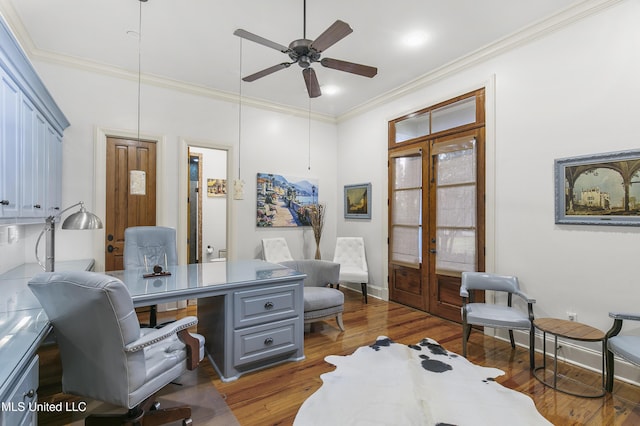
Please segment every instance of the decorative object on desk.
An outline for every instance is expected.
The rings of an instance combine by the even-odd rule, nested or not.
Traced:
[[[337,367],[334,371],[320,375],[324,385],[303,403],[294,420],[294,425],[325,424],[389,424],[410,425],[463,424],[484,425],[552,425],[536,409],[532,399],[524,394],[505,387],[495,381],[496,377],[504,374],[502,370],[474,365],[463,357],[448,351],[432,339],[426,338],[413,346],[393,342],[387,337],[381,336],[371,345],[358,348],[351,356],[328,356],[324,360]]]
[[[212,179],[208,178],[207,181],[207,193],[208,197],[221,197],[226,196],[227,192],[227,183],[226,179]]]
[[[37,262],[46,272],[50,272],[54,271],[55,263],[55,232],[56,220],[61,217],[64,213],[75,207],[80,206],[80,210],[68,216],[61,225],[62,229],[82,230],[95,229],[101,229],[103,226],[101,220],[95,215],[87,211],[83,202],[79,202],[71,206],[54,215],[50,216],[45,219],[45,225],[37,239],[35,247],[35,254]],[[46,234],[45,249],[45,263],[42,262],[38,254],[38,249],[42,236]]]
[[[318,203],[318,182],[314,179],[263,173],[257,173],[257,210],[256,227],[285,227],[310,226],[310,206]]]
[[[371,183],[347,185],[344,186],[344,217],[351,219],[371,219]]]
[[[582,156],[555,160],[555,224],[608,225],[640,226],[640,176],[640,150],[623,151]]]
[[[147,278],[165,276],[170,276],[171,272],[163,270],[163,267],[160,265],[154,265],[153,268],[153,273],[151,273],[143,274],[143,278]]]
[[[314,237],[316,245],[315,259],[321,259],[320,246],[320,242],[322,234],[324,224],[325,216],[325,206],[322,204],[312,204],[309,209],[309,214],[312,230],[313,228]]]

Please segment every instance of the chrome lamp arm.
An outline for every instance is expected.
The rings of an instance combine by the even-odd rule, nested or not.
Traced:
[[[84,206],[84,202],[79,202],[68,207],[56,214],[48,216],[45,220],[45,224],[38,237],[35,246],[35,254],[37,262],[46,272],[50,272],[54,271],[55,257],[55,221],[64,213],[75,207],[80,206],[80,210],[67,218],[62,225],[62,229],[97,229],[102,228],[102,223],[99,218],[92,213],[88,212]],[[41,238],[47,234],[45,248],[45,262],[43,263],[38,254],[38,249]]]

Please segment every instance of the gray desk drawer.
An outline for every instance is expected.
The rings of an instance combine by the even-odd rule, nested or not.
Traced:
[[[234,328],[240,328],[293,317],[299,315],[303,309],[299,301],[303,299],[298,294],[301,290],[300,286],[293,284],[274,286],[252,290],[234,292]]]
[[[301,326],[302,322],[297,317],[290,319],[234,331],[234,365],[239,366],[266,360],[285,354],[296,351],[301,343],[297,337],[300,334],[296,328]]]
[[[37,391],[39,379],[39,374],[38,363],[39,357],[36,355],[29,364],[22,375],[19,377],[17,382],[6,402],[3,402],[2,416],[0,418],[0,424],[3,426],[9,426],[27,424],[36,425],[37,413],[34,406],[37,401]]]

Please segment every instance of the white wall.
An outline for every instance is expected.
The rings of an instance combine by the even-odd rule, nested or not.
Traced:
[[[241,159],[241,178],[246,182],[244,200],[232,200],[231,217],[235,222],[228,239],[235,241],[235,258],[260,258],[260,239],[266,236],[285,235],[296,258],[312,258],[316,249],[311,229],[257,229],[255,225],[256,207],[256,172],[288,174],[319,179],[320,200],[334,207],[337,203],[336,124],[323,121],[311,121],[311,143],[309,147],[309,120],[305,117],[258,109],[243,105],[242,118],[243,124],[241,149],[238,151],[238,104],[151,85],[142,85],[141,134],[161,138],[158,159],[158,224],[178,227],[178,175],[181,140],[212,141],[220,145],[231,146],[235,153],[231,176],[237,177],[239,155]],[[94,191],[94,182],[105,178],[96,175],[94,159],[98,130],[135,135],[137,123],[137,82],[46,62],[33,62],[45,84],[71,123],[64,136],[63,151],[63,183],[62,204],[66,206],[82,200],[90,211],[100,214],[100,204],[104,210],[104,200],[95,199],[105,195]],[[98,271],[103,264],[104,231],[70,231],[58,229],[56,236],[56,260],[96,257]],[[41,226],[24,226],[24,242],[17,246],[0,246],[0,257],[12,247],[24,248],[23,261],[34,262],[33,246]],[[327,220],[326,233],[321,246],[323,253],[332,254],[335,231],[335,216],[332,209]],[[311,152],[311,170],[307,170],[309,148]],[[16,264],[13,260],[6,268]]]
[[[640,284],[636,267],[640,229],[632,227],[554,225],[554,159],[566,157],[639,148],[635,128],[640,112],[640,57],[637,53],[640,42],[640,1],[623,1],[617,5],[486,62],[461,71],[339,124],[338,163],[340,185],[372,181],[374,209],[371,222],[346,221],[338,214],[338,235],[365,235],[373,285],[386,290],[387,262],[387,165],[387,121],[391,119],[481,86],[495,77],[495,92],[491,88],[488,98],[496,107],[488,112],[489,127],[496,138],[488,137],[488,165],[496,179],[487,186],[487,212],[496,222],[487,224],[487,237],[495,246],[488,269],[501,273],[518,275],[524,290],[538,300],[534,308],[536,316],[565,318],[567,311],[577,312],[578,320],[606,331],[613,322],[608,316],[609,310],[638,311]],[[579,358],[583,355],[576,351],[565,356]],[[635,368],[632,379],[640,378]]]

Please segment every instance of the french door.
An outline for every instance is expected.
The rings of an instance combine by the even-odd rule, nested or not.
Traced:
[[[459,292],[462,271],[484,271],[485,210],[484,201],[484,91],[480,90],[390,122],[389,179],[389,283],[390,299],[460,323],[461,300]],[[484,294],[478,294],[475,299],[483,301]]]

